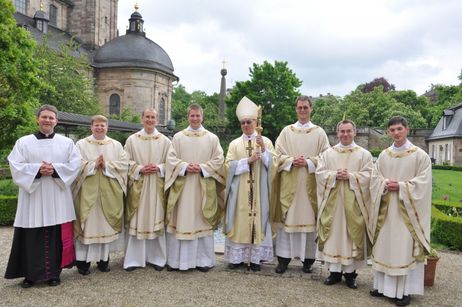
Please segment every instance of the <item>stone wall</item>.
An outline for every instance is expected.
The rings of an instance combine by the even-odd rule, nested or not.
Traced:
[[[72,8],[67,4],[58,0],[29,0],[27,11],[27,16],[33,18],[36,12],[40,9],[42,3],[43,5],[43,11],[49,16],[50,12],[49,11],[49,6],[54,5],[57,9],[57,21],[56,25],[52,25],[64,31],[69,31],[68,26],[68,17]]]
[[[97,76],[96,92],[103,110],[109,114],[109,99],[112,94],[118,94],[120,97],[120,110],[129,109],[136,114],[140,114],[147,107],[153,107],[159,112],[160,103],[163,97],[165,103],[163,117],[161,113],[158,118],[164,118],[164,122],[159,122],[160,125],[166,125],[171,116],[172,83],[174,79],[162,73],[155,71],[135,69],[108,68],[104,69],[100,69],[96,72]]]
[[[78,37],[83,41],[84,45],[90,48],[96,48],[101,46],[108,42],[117,36],[117,12],[118,0],[74,0],[74,7],[69,15],[69,32]]]

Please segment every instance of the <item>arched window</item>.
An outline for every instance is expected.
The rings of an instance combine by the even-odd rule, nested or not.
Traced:
[[[58,11],[56,6],[52,4],[52,5],[49,6],[49,14],[50,24],[54,25],[55,27],[57,24],[57,17]]]
[[[165,102],[164,98],[161,98],[159,105],[159,124],[164,125],[165,123]]]
[[[120,96],[117,94],[113,94],[110,96],[109,105],[109,114],[114,114],[119,115],[120,113]]]
[[[14,2],[17,12],[24,14],[28,13],[27,12],[27,7],[26,0],[15,0]]]

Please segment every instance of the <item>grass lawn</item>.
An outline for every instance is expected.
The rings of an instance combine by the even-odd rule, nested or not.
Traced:
[[[438,169],[432,171],[433,175],[433,193],[432,198],[436,200],[442,200],[446,195],[449,202],[458,202],[462,201],[462,172],[458,171],[444,170],[436,170]]]

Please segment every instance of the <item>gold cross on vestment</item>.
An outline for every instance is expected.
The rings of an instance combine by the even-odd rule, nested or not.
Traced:
[[[248,141],[248,146],[246,147],[245,148],[246,151],[248,151],[248,155],[249,157],[252,156],[253,151],[254,149],[252,145],[251,140]]]

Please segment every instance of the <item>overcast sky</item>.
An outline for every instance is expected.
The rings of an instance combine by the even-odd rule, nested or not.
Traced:
[[[249,80],[249,68],[254,63],[281,61],[287,61],[289,66],[302,82],[301,93],[313,96],[329,93],[342,96],[355,89],[357,85],[370,81],[377,77],[384,77],[399,90],[411,89],[422,95],[433,84],[457,84],[462,67],[462,1],[458,0],[290,0],[162,0],[138,0],[143,18],[147,37],[160,45],[169,55],[173,63],[175,72],[188,92],[202,90],[208,93],[219,92],[222,63],[225,58],[227,71],[227,87],[232,87],[235,81]],[[120,34],[124,36],[129,17],[134,10],[135,0],[119,0],[118,26]]]

